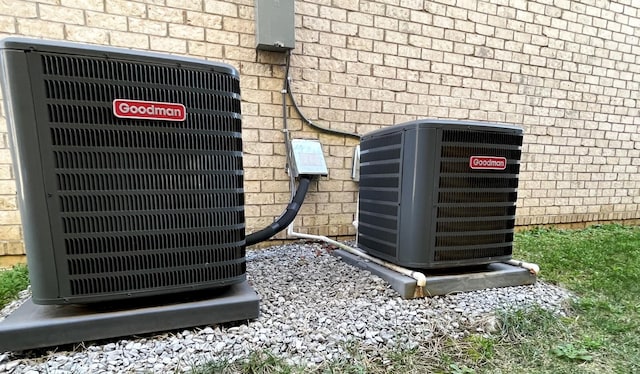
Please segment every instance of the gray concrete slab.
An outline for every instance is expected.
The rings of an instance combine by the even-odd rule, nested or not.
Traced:
[[[398,292],[403,298],[413,298],[414,293],[416,286],[416,280],[412,278],[399,273],[369,261],[361,257],[340,249],[331,252],[332,254],[340,257],[344,262],[361,269],[367,270],[383,279],[390,284],[392,288]]]
[[[526,285],[535,284],[536,276],[532,274],[526,269],[503,263],[493,263],[487,265],[449,270],[441,270],[423,271],[427,278],[427,285],[424,290],[425,296],[433,296],[491,288]],[[333,254],[341,257],[343,261],[359,268],[367,270],[388,282],[392,288],[398,292],[402,298],[408,299],[416,297],[416,280],[365,259],[342,250],[334,250]]]
[[[93,305],[36,305],[30,299],[0,323],[0,352],[9,351],[16,351],[139,334],[253,319],[259,316],[259,297],[247,281],[205,294],[201,293],[181,296],[157,298],[150,300],[130,302],[125,304]]]

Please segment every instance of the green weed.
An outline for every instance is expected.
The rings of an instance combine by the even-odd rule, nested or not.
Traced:
[[[15,265],[12,269],[0,271],[0,308],[2,308],[17,297],[20,291],[26,289],[29,283],[28,272],[26,265]]]
[[[573,344],[569,343],[559,345],[551,351],[554,355],[560,358],[564,358],[569,360],[584,361],[591,361],[593,358],[586,349],[574,346]]]

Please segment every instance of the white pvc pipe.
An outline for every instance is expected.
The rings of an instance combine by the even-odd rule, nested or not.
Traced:
[[[540,272],[540,267],[536,264],[513,259],[506,261],[505,263],[515,266],[521,267],[526,269],[530,271],[532,274],[536,275]]]
[[[407,269],[399,266],[371,256],[365,253],[360,250],[331,239],[325,236],[307,234],[294,232],[293,227],[293,222],[288,226],[287,233],[288,235],[293,237],[306,239],[323,241],[336,246],[350,253],[361,257],[365,259],[410,277],[416,280],[416,290],[413,297],[424,297],[424,288],[426,285],[426,276],[422,273]]]

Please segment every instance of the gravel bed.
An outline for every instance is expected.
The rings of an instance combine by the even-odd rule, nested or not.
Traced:
[[[66,351],[0,352],[0,373],[140,372],[187,371],[200,364],[217,359],[235,360],[244,358],[252,351],[264,349],[286,358],[294,363],[315,364],[347,355],[344,344],[354,342],[379,351],[401,347],[412,348],[442,337],[460,338],[471,333],[491,331],[495,326],[495,310],[523,308],[534,304],[563,315],[563,306],[571,295],[561,288],[540,282],[535,285],[485,290],[423,299],[402,300],[384,281],[368,272],[348,265],[329,253],[324,244],[308,243],[272,247],[247,253],[249,281],[261,297],[260,318],[249,322],[190,329],[182,331],[75,346]],[[3,310],[0,319],[20,304],[18,300]]]

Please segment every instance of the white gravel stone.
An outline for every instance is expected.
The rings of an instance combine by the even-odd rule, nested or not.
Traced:
[[[403,300],[381,279],[366,271],[355,268],[328,254],[321,243],[292,244],[247,252],[247,278],[261,297],[260,317],[253,321],[185,330],[172,334],[162,333],[155,336],[137,339],[131,337],[98,345],[94,344],[71,351],[55,351],[40,357],[20,352],[0,352],[0,373],[66,372],[182,372],[209,361],[219,359],[234,361],[245,357],[255,350],[266,349],[292,362],[315,364],[346,355],[342,343],[353,341],[376,348],[415,347],[443,334],[457,339],[471,333],[488,333],[496,330],[495,310],[522,308],[536,304],[543,308],[564,315],[562,307],[571,294],[560,288],[541,282],[534,285],[485,290],[421,299]],[[0,312],[0,320],[18,307],[29,295],[29,291],[21,293],[21,298]]]

